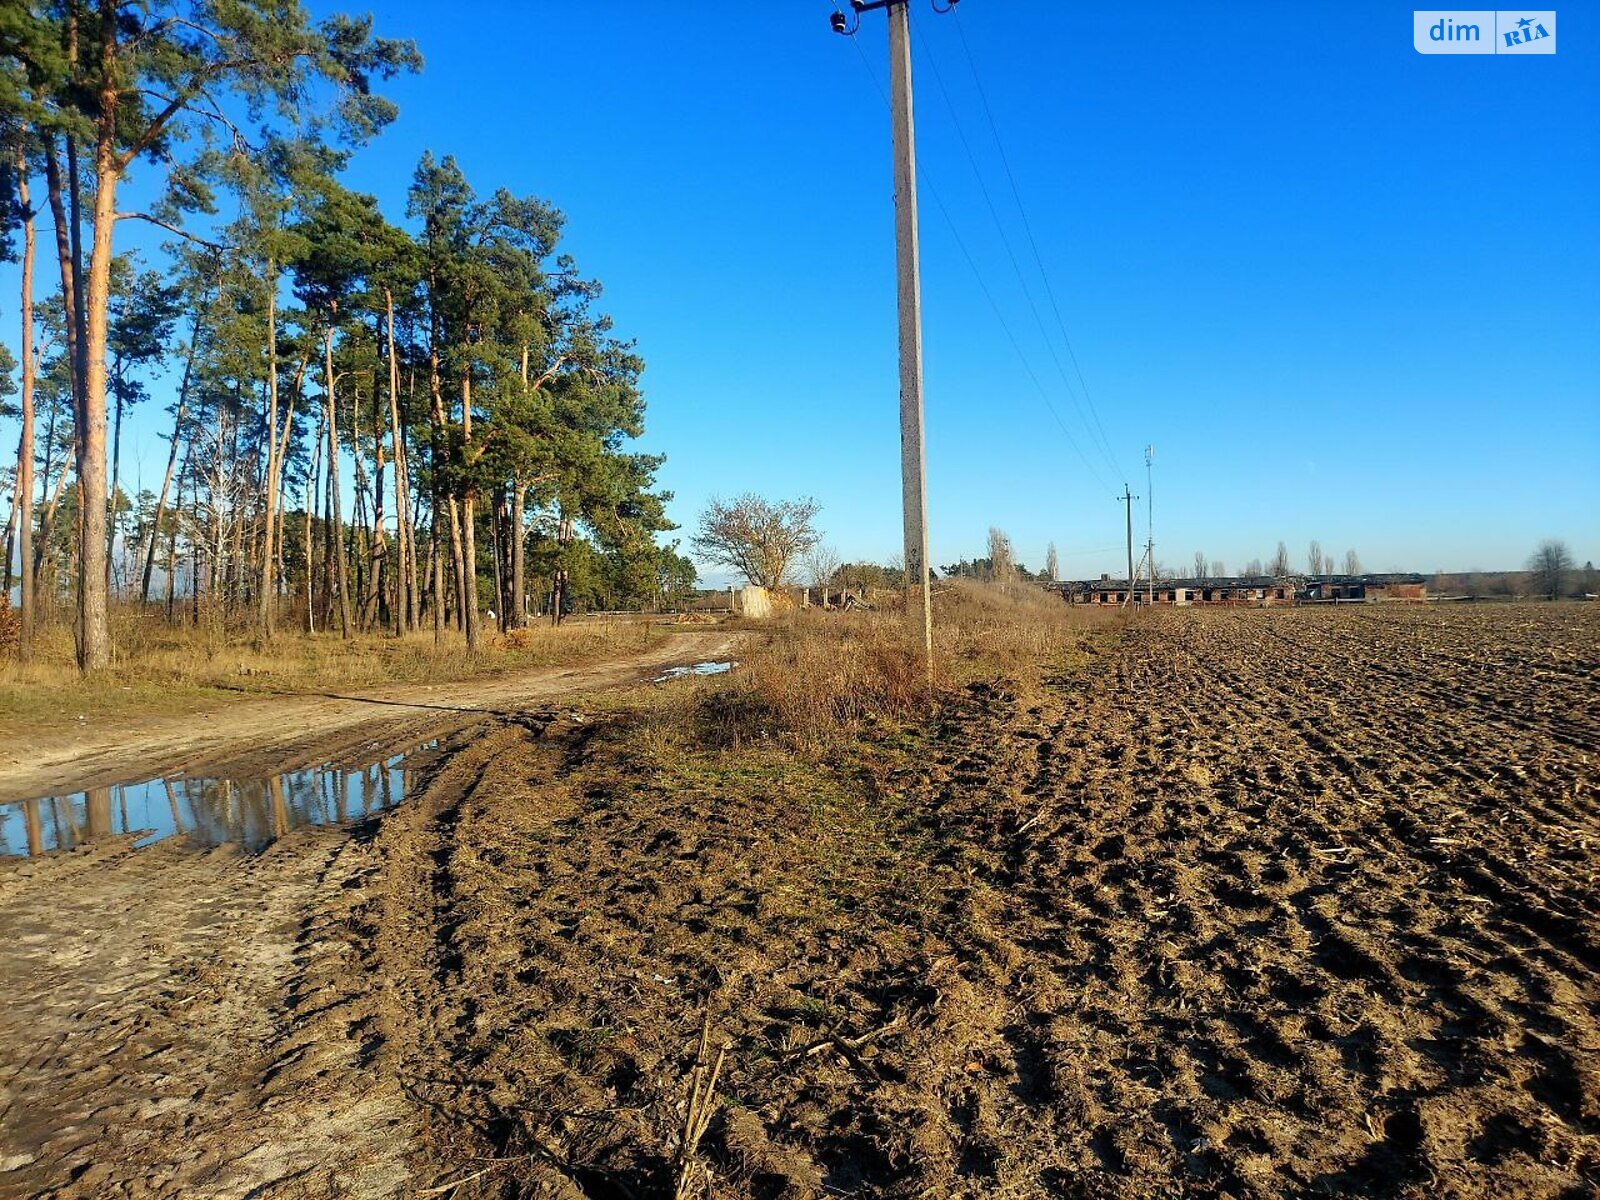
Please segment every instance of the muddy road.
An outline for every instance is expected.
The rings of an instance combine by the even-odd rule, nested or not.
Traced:
[[[540,669],[447,683],[404,685],[349,694],[287,695],[245,699],[207,711],[140,721],[113,721],[62,731],[51,728],[0,753],[0,803],[174,773],[263,776],[342,757],[362,758],[368,747],[407,747],[491,715],[514,715],[529,705],[550,704],[575,694],[644,680],[669,667],[729,658],[741,635],[713,630],[674,633],[648,652],[580,666]]]
[[[1164,613],[1042,687],[976,686],[958,695],[926,729],[888,727],[822,765],[766,743],[704,747],[645,709],[595,720],[557,709],[483,717],[451,736],[416,796],[377,821],[292,834],[259,855],[108,846],[0,866],[0,1197],[659,1197],[673,1194],[701,1020],[727,1055],[690,1191],[724,1200],[787,1197],[1586,1197],[1600,1189],[1600,715],[1600,607]]]

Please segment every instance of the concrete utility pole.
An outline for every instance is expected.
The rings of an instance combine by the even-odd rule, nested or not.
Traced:
[[[904,544],[908,614],[913,608],[913,583],[920,596],[921,620],[928,676],[933,676],[931,594],[927,560],[926,497],[921,308],[917,192],[909,14],[905,0],[889,8],[889,32],[893,129],[898,298],[900,403]]]
[[[1153,445],[1147,445],[1145,452],[1147,471],[1147,560],[1149,585],[1147,595],[1147,603],[1153,605],[1153,593],[1155,578],[1155,561],[1153,551],[1153,480],[1152,467],[1154,450]]]
[[[909,9],[909,0],[850,0],[856,22],[852,26],[841,11],[832,16],[834,32],[853,36],[859,28],[861,14],[879,9],[888,9],[896,234],[904,559],[907,614],[914,619],[919,611],[928,678],[933,680],[932,623],[926,516],[926,490],[917,181]]]
[[[1135,587],[1134,563],[1133,554],[1133,529],[1131,511],[1131,503],[1139,497],[1133,496],[1125,484],[1125,493],[1122,499],[1125,504],[1127,523],[1127,574],[1128,586],[1123,605],[1124,609],[1132,605]]]

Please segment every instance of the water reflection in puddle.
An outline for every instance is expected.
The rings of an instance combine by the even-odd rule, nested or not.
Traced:
[[[0,805],[0,856],[33,855],[135,831],[149,831],[138,847],[175,835],[200,848],[232,842],[255,850],[299,826],[343,823],[395,806],[413,789],[414,772],[433,757],[439,743],[435,740],[355,770],[328,765],[262,778],[169,777]]]
[[[727,673],[739,665],[737,661],[726,661],[722,662],[703,662],[688,666],[671,667],[655,678],[653,682],[660,683],[691,676],[706,676]]]

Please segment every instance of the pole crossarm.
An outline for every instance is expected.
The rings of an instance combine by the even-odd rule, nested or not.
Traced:
[[[852,37],[859,31],[862,15],[879,10],[895,10],[901,10],[903,15],[911,0],[849,0],[853,24],[843,11],[836,8],[839,0],[835,0],[836,11],[832,14],[830,20],[833,32]],[[941,15],[954,12],[959,0],[950,0],[941,8],[937,0],[933,0],[933,10]]]

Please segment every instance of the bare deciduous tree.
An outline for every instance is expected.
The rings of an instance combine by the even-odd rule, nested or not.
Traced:
[[[1268,572],[1276,578],[1283,578],[1290,574],[1292,567],[1290,556],[1285,543],[1281,541],[1278,543]]]
[[[1227,577],[1227,573],[1226,566],[1223,560],[1213,560],[1210,565],[1209,579],[1222,579]]]
[[[1355,549],[1348,549],[1345,554],[1344,565],[1344,574],[1353,576],[1362,574],[1362,565]]]
[[[1046,579],[1052,582],[1059,580],[1059,564],[1057,550],[1053,541],[1048,544],[1045,569]]]
[[[840,557],[833,549],[819,543],[804,555],[803,564],[810,581],[821,593],[821,603],[825,610],[830,607],[829,590],[842,564]]]
[[[1324,574],[1329,565],[1319,541],[1312,540],[1309,546],[1307,560],[1308,573],[1313,576],[1320,576]]]
[[[1264,572],[1262,561],[1258,558],[1250,560],[1245,568],[1244,573],[1247,577],[1260,577]]]
[[[1536,592],[1550,600],[1557,599],[1565,590],[1567,577],[1574,567],[1574,560],[1567,545],[1559,539],[1544,539],[1529,558],[1527,566]]]
[[[1193,558],[1194,578],[1200,581],[1205,581],[1208,577],[1208,562],[1207,557],[1203,551],[1196,551]]]
[[[728,503],[713,497],[702,515],[699,531],[690,541],[696,553],[705,562],[739,571],[751,584],[768,588],[780,588],[790,564],[816,546],[820,538],[811,525],[820,506],[808,498],[774,504],[750,492]]]
[[[997,527],[991,527],[988,536],[988,543],[991,574],[994,581],[1003,584],[1009,584],[1015,580],[1014,554],[1010,537]]]

